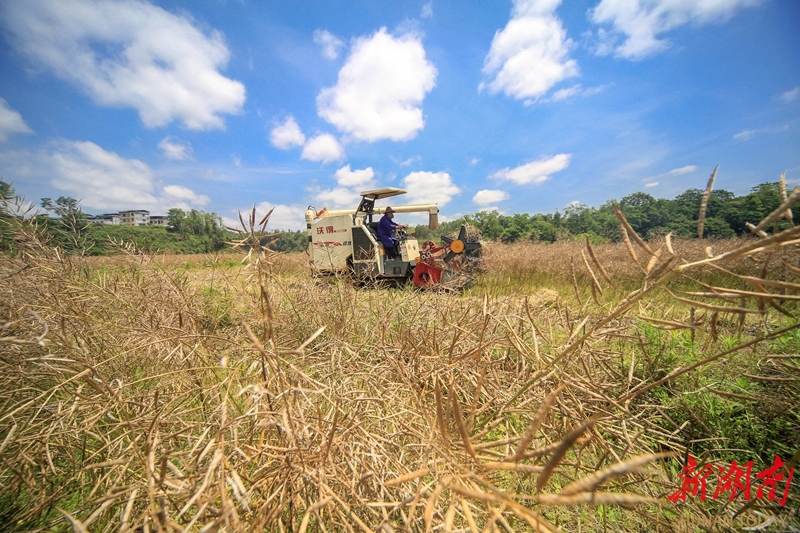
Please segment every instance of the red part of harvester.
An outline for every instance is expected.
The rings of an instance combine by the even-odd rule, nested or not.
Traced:
[[[468,286],[472,282],[472,277],[479,264],[478,259],[481,252],[481,245],[476,236],[469,237],[466,226],[462,226],[457,238],[443,236],[443,245],[439,246],[429,241],[423,243],[420,249],[420,257],[414,271],[413,283],[421,288],[433,288],[439,286],[447,288],[456,288]]]
[[[438,247],[432,241],[427,241],[422,244],[420,252],[420,261],[415,267],[413,279],[413,283],[421,288],[429,288],[440,283],[443,269],[436,266],[436,257],[442,258],[449,249],[449,245]]]

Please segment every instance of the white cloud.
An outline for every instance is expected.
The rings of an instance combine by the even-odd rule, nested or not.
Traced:
[[[480,159],[478,158],[473,157],[470,162],[471,165],[473,166],[480,162]]]
[[[190,130],[224,129],[223,113],[239,113],[245,100],[245,86],[240,82],[224,77],[218,70],[226,66],[230,54],[222,36],[217,30],[206,35],[185,18],[141,0],[113,0],[102,2],[87,0],[27,0],[23,2],[5,2],[0,5],[0,21],[10,36],[10,42],[25,55],[55,74],[81,88],[100,105],[136,108],[145,127],[160,127],[178,119]]]
[[[585,97],[600,93],[608,87],[608,84],[599,86],[585,88],[581,84],[577,84],[570,87],[555,91],[551,97],[542,99],[539,101],[550,102],[559,102],[574,97]]]
[[[345,187],[362,187],[372,182],[374,175],[374,170],[370,167],[360,170],[351,171],[350,165],[347,165],[337,170],[334,177],[339,185]]]
[[[275,230],[281,229],[292,230],[304,229],[306,225],[304,215],[306,207],[299,205],[287,205],[281,204],[275,205],[267,204],[259,211],[267,212],[266,206],[275,207],[266,226]]]
[[[340,71],[336,85],[322,90],[317,97],[318,115],[355,140],[372,142],[383,139],[399,141],[413,139],[424,124],[421,105],[427,93],[434,89],[437,70],[426,58],[424,48],[419,37],[411,33],[395,37],[389,34],[384,27],[371,36],[359,38],[353,43],[349,57]]]
[[[320,161],[324,163],[341,160],[344,156],[344,149],[334,136],[327,134],[321,134],[308,140],[303,150],[301,157],[311,161]]]
[[[565,100],[573,96],[579,95],[582,89],[582,84],[578,84],[568,88],[561,89],[553,93],[553,96],[549,99],[555,102]]]
[[[432,0],[423,5],[420,16],[423,19],[428,19],[433,18],[433,4]]]
[[[409,166],[415,163],[416,162],[421,161],[421,157],[418,155],[410,157],[409,158],[398,163],[399,166]]]
[[[236,167],[241,167],[242,165],[242,160],[240,155],[233,153],[235,154],[231,154],[231,159],[233,163]]]
[[[591,31],[587,31],[581,34],[584,40],[584,45],[592,52],[599,56],[605,56],[613,53],[618,42],[618,34],[612,31],[609,31],[603,28],[598,28],[595,35]]]
[[[321,29],[314,30],[313,38],[314,42],[322,48],[323,55],[328,59],[335,60],[338,56],[340,50],[344,45],[343,41],[328,31]]]
[[[644,185],[645,187],[650,188],[655,187],[659,185],[659,182],[657,181],[653,182],[645,183]]]
[[[333,189],[321,190],[316,190],[314,196],[315,201],[321,205],[326,207],[337,208],[356,208],[360,197],[357,191],[351,188],[337,187]]]
[[[185,187],[176,185],[159,186],[153,171],[146,163],[135,159],[126,159],[89,141],[60,141],[46,159],[51,168],[52,186],[80,199],[83,206],[106,211],[124,209],[147,209],[153,212],[166,213],[169,208],[174,207],[185,209],[200,208],[210,203],[210,198]]]
[[[671,170],[667,173],[670,175],[680,175],[690,173],[696,171],[697,167],[696,165],[689,165],[682,167]]]
[[[504,201],[510,198],[510,196],[506,191],[500,190],[479,190],[471,200],[476,204],[482,206],[488,206],[488,205]]]
[[[176,160],[185,160],[192,159],[193,150],[190,143],[185,143],[173,137],[169,136],[161,140],[157,146],[162,150],[163,154],[167,159]]]
[[[568,58],[570,42],[560,20],[553,14],[561,0],[515,0],[511,18],[504,29],[496,32],[489,52],[484,61],[483,73],[488,77],[494,77],[488,84],[488,89],[493,93],[502,91],[509,96],[519,99],[530,99],[535,100],[541,97],[555,85],[566,78],[577,76],[579,71],[576,61]],[[481,82],[480,89],[487,85]]]
[[[454,184],[451,177],[447,172],[439,172],[419,171],[408,174],[402,181],[403,186],[408,192],[407,196],[409,203],[416,204],[427,204],[434,203],[441,207],[445,205],[451,200],[453,196],[460,193],[461,189]]]
[[[33,131],[23,120],[19,112],[10,108],[6,100],[0,97],[0,142],[6,142],[10,134],[19,133],[33,133]]]
[[[61,141],[51,158],[56,173],[51,183],[56,188],[80,196],[85,206],[107,209],[117,208],[126,209],[147,208],[155,206],[158,202],[155,194],[154,173],[146,163],[135,159],[126,159],[113,152],[106,151],[96,144],[88,141]]]
[[[270,138],[271,143],[276,147],[280,149],[285,150],[298,146],[302,146],[306,140],[305,136],[300,129],[293,116],[289,116],[283,123],[277,126],[271,131]]]
[[[176,185],[168,185],[163,188],[164,200],[176,205],[178,204],[194,206],[205,206],[211,201],[208,196],[196,193],[187,187]]]
[[[351,170],[350,165],[346,165],[335,172],[334,177],[338,186],[332,189],[317,189],[313,191],[315,200],[324,206],[339,207],[356,207],[360,197],[360,191],[375,187],[374,178],[374,170],[370,167],[363,169]]]
[[[791,102],[797,99],[800,94],[800,87],[796,87],[789,91],[782,93],[779,98],[783,101],[787,103]]]
[[[658,35],[683,25],[691,23],[697,25],[730,19],[739,8],[757,5],[762,0],[602,0],[589,14],[595,24],[612,24],[613,32],[599,31],[601,45],[596,52],[601,55],[614,51],[616,55],[629,59],[640,59],[662,51],[670,46],[669,41],[658,39]],[[621,33],[627,37],[621,45],[616,46],[616,37]]]
[[[731,139],[738,141],[747,141],[751,139],[757,135],[770,134],[781,132],[789,129],[789,124],[782,125],[784,126],[768,127],[763,128],[748,130],[744,130],[734,135]]]
[[[549,179],[550,175],[563,170],[569,166],[571,158],[571,154],[562,154],[564,153],[549,157],[544,157],[532,162],[513,168],[507,168],[497,171],[488,177],[494,179],[508,180],[521,185],[532,183],[539,184]]]

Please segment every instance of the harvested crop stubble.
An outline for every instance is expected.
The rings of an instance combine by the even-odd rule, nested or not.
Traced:
[[[238,270],[211,264],[214,292],[179,269],[133,253],[113,269],[95,269],[79,257],[66,257],[33,238],[14,254],[0,255],[0,402],[0,521],[20,531],[47,528],[101,531],[375,531],[379,530],[512,531],[600,530],[607,517],[582,505],[615,506],[614,531],[648,530],[674,513],[659,506],[677,483],[665,453],[685,450],[683,429],[665,428],[663,411],[652,391],[712,369],[722,376],[717,390],[727,387],[724,365],[741,351],[711,337],[712,320],[719,333],[737,327],[735,311],[698,312],[689,326],[706,345],[696,359],[663,362],[646,346],[639,347],[641,322],[628,313],[649,314],[647,302],[673,278],[691,274],[719,260],[680,256],[654,276],[669,254],[648,269],[650,258],[642,253],[628,272],[605,260],[619,251],[592,250],[611,278],[638,274],[639,289],[623,297],[578,306],[566,298],[482,297],[403,290],[366,290],[337,279],[329,283],[298,276],[280,258],[257,246],[248,251],[248,267]],[[743,305],[755,311],[756,338],[772,338],[793,330],[767,301],[798,292],[796,270],[784,271],[783,288],[753,290]],[[746,273],[764,283],[775,278],[764,256],[780,249],[796,262],[795,231],[769,242],[770,250],[747,253],[758,260]],[[796,389],[797,368],[758,361],[757,373],[796,381],[764,383],[764,394]],[[260,242],[268,216],[256,223],[254,212],[245,223],[240,242]],[[691,499],[677,513],[706,512]],[[738,343],[754,350],[762,344],[749,337]],[[222,308],[227,319],[211,320]],[[609,287],[598,273],[596,284]],[[688,316],[672,320],[686,325]]]
[[[528,270],[535,269],[557,277],[564,276],[564,259],[571,257],[580,258],[581,250],[587,250],[584,241],[558,241],[553,243],[518,242],[500,245],[493,243],[485,247],[484,262],[497,272]],[[632,280],[639,280],[642,270],[631,258],[625,244],[622,242],[592,246],[597,259],[613,279]],[[705,248],[710,245],[715,255],[727,252],[741,246],[742,241],[738,239],[715,240],[711,241],[695,239],[671,239],[675,254],[688,262],[695,262],[706,258]],[[651,241],[651,249],[656,250],[666,243],[662,238]],[[578,273],[582,277],[588,276],[584,270]],[[646,263],[649,257],[642,262]]]

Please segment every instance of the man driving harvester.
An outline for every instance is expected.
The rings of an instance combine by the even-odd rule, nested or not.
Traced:
[[[380,219],[377,230],[377,236],[385,248],[388,258],[392,259],[398,257],[399,253],[398,246],[398,240],[393,237],[395,229],[399,228],[401,229],[406,228],[406,225],[401,225],[393,222],[394,212],[392,208],[387,206],[384,212],[384,216]]]

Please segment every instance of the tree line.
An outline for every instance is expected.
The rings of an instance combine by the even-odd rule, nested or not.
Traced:
[[[221,218],[216,213],[193,209],[186,211],[179,208],[170,209],[167,216],[167,226],[127,226],[90,223],[87,214],[81,210],[78,200],[64,195],[56,199],[42,198],[40,204],[44,211],[35,217],[36,224],[44,239],[70,253],[83,253],[89,255],[108,255],[117,253],[120,243],[133,243],[137,249],[155,253],[202,253],[217,252],[225,249],[232,236],[225,227]],[[6,209],[0,209],[0,249],[14,249],[14,216]],[[0,179],[0,201],[13,202],[18,196],[12,185]]]
[[[511,243],[519,241],[552,242],[559,240],[589,238],[593,243],[616,242],[623,238],[612,206],[615,202],[634,230],[646,240],[670,233],[679,238],[696,238],[700,206],[704,190],[691,188],[672,199],[656,198],[644,192],[637,192],[624,197],[617,202],[610,200],[597,207],[577,203],[554,213],[521,214],[505,215],[495,211],[474,213],[441,224],[439,230],[431,230],[425,225],[415,226],[417,239],[439,241],[442,235],[457,233],[462,224],[469,224],[479,229],[483,240]],[[196,253],[221,251],[232,238],[218,214],[195,210],[170,209],[167,216],[167,227],[140,227],[88,224],[75,198],[61,197],[55,200],[43,197],[41,205],[51,216],[41,215],[41,221],[55,242],[66,249],[77,249],[83,241],[91,254],[101,255],[111,253],[108,238],[130,240],[141,248],[155,251],[179,253]],[[780,182],[757,184],[747,195],[739,196],[725,190],[711,191],[706,210],[703,238],[727,238],[748,234],[747,223],[756,224],[781,204]],[[278,232],[270,247],[280,252],[298,252],[307,250],[308,242],[306,230]],[[0,179],[0,198],[12,199],[15,194],[13,187]],[[775,223],[771,230],[779,230],[789,226],[790,221],[782,220]]]
[[[672,200],[654,197],[644,192],[637,192],[624,197],[617,202],[610,200],[598,207],[575,204],[553,214],[524,214],[504,215],[496,211],[475,213],[442,224],[438,231],[431,231],[425,226],[416,226],[417,239],[428,240],[457,231],[461,224],[468,223],[478,228],[484,240],[510,243],[520,241],[553,242],[558,240],[588,237],[594,243],[617,242],[622,238],[619,222],[614,213],[613,204],[617,205],[635,231],[646,240],[670,233],[679,238],[696,238],[700,205],[705,191],[693,188],[685,191]],[[739,197],[726,190],[712,190],[707,205],[703,233],[703,238],[729,238],[748,234],[747,223],[756,224],[777,208],[782,202],[779,182],[761,184],[752,188],[750,193]],[[790,221],[782,220],[775,223],[772,231],[789,227]]]
[[[646,240],[671,233],[678,238],[697,238],[698,218],[704,190],[692,188],[671,199],[656,198],[644,192],[637,192],[624,197],[620,201],[610,200],[596,208],[581,204],[574,204],[554,213],[521,214],[505,215],[495,211],[474,213],[441,224],[439,229],[431,231],[426,224],[414,227],[416,237],[421,241],[440,241],[442,235],[456,234],[462,224],[470,224],[479,230],[483,240],[509,243],[527,241],[552,243],[558,240],[588,238],[594,243],[618,242],[622,237],[618,220],[613,209],[613,203],[617,205],[635,231]],[[703,238],[728,238],[748,234],[747,223],[756,224],[781,204],[780,183],[776,182],[757,185],[746,195],[738,196],[726,190],[712,190],[707,205],[703,233]],[[281,232],[277,248],[283,251],[304,251],[307,247],[307,235],[305,231]],[[770,230],[781,230],[791,225],[787,220],[780,220]]]

